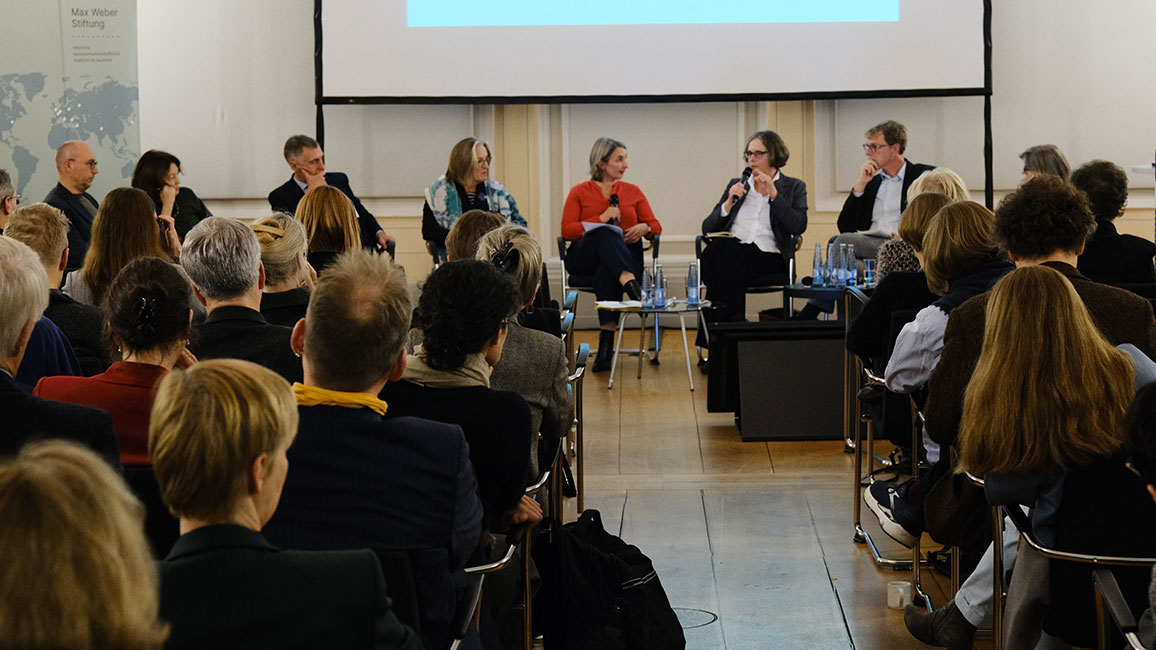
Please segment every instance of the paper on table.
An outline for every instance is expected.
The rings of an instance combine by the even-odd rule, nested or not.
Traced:
[[[716,232],[707,233],[706,238],[734,238],[734,235],[727,231],[718,231]]]
[[[622,228],[608,223],[596,222],[582,222],[585,233],[598,228],[609,228],[616,232],[620,235],[624,235]]]
[[[642,304],[640,301],[630,300],[625,301],[596,301],[596,307],[599,308],[615,310],[638,308],[642,308]]]

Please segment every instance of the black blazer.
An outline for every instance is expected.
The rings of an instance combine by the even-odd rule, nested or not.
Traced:
[[[846,199],[837,221],[838,228],[841,233],[869,230],[872,221],[875,199],[883,179],[877,174],[865,187],[863,194],[857,197],[851,192]],[[914,180],[927,171],[934,169],[934,166],[916,163],[906,160],[907,168],[903,177],[901,199],[901,212],[907,208],[907,191]]]
[[[363,247],[376,250],[377,244],[377,232],[383,230],[375,218],[363,205],[359,199],[353,192],[347,174],[336,172],[325,173],[326,183],[338,189],[351,200],[357,213],[361,240]],[[292,176],[286,183],[269,193],[268,199],[273,210],[294,215],[298,204],[305,193]]]
[[[1077,268],[1083,275],[1096,282],[1112,284],[1141,283],[1156,283],[1156,271],[1153,266],[1156,253],[1156,244],[1140,237],[1119,234],[1113,222],[1109,221],[1097,221],[1097,229],[1087,240],[1084,252],[1078,257]]]
[[[242,306],[224,306],[213,310],[202,324],[198,326],[190,350],[200,360],[218,358],[235,358],[253,362],[275,371],[290,382],[300,382],[303,378],[301,359],[295,355],[290,346],[291,328],[268,323],[260,312]]]
[[[52,289],[50,293],[50,300],[44,316],[52,320],[65,335],[72,347],[80,364],[84,376],[91,376],[105,371],[110,364],[102,343],[103,315],[97,307],[80,303],[58,289]]]
[[[120,451],[111,415],[106,411],[90,407],[46,400],[21,390],[7,373],[0,371],[0,432],[0,456],[15,455],[26,443],[40,439],[65,439],[77,442],[99,454],[113,466],[120,468]]]
[[[267,542],[260,533],[237,525],[224,524],[199,528],[179,537],[167,557],[160,563],[160,618],[172,626],[165,649],[233,648],[258,649],[357,648],[421,650],[422,645],[414,631],[400,623],[392,611],[377,557],[370,551],[299,552],[281,550]]]
[[[303,288],[298,288],[285,291],[270,293],[263,293],[260,308],[261,313],[269,323],[292,328],[300,319],[305,317],[310,297],[310,290]]]
[[[68,264],[68,270],[78,269],[82,266],[91,237],[91,231],[94,219],[81,201],[81,196],[86,197],[92,201],[93,205],[99,206],[99,201],[85,191],[82,195],[74,195],[59,182],[45,197],[44,202],[61,210],[69,220],[71,225],[67,237],[70,250]]]
[[[779,179],[774,183],[778,194],[775,200],[770,203],[770,216],[772,232],[785,264],[789,267],[789,263],[794,257],[793,237],[802,234],[807,226],[807,192],[805,184],[802,180],[786,176],[780,173]],[[741,180],[733,177],[728,183],[721,198],[707,218],[702,223],[703,235],[729,229],[747,195],[736,199],[727,216],[722,216],[721,211],[731,187]]]

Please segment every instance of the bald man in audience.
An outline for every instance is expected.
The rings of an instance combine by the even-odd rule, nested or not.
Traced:
[[[182,250],[180,263],[191,279],[196,297],[205,306],[208,313],[205,322],[196,327],[196,335],[188,349],[199,359],[233,358],[251,361],[275,371],[290,382],[302,380],[302,363],[290,347],[291,328],[268,323],[259,310],[265,281],[265,272],[260,256],[260,245],[254,232],[240,221],[219,217],[210,217],[201,221],[188,232]]]
[[[95,156],[90,146],[83,141],[68,141],[57,149],[55,160],[59,181],[43,201],[62,211],[71,223],[68,238],[70,253],[68,271],[82,267],[91,237],[92,225],[100,202],[87,192],[99,171]]]
[[[16,193],[9,173],[0,167],[0,234],[2,234],[6,226],[9,216],[16,210],[19,201],[19,197]]]
[[[36,203],[18,208],[8,221],[8,227],[4,234],[29,246],[38,255],[48,278],[49,302],[45,314],[66,336],[79,363],[82,374],[87,377],[103,372],[109,365],[102,343],[102,313],[97,307],[78,302],[59,289],[69,256],[68,240],[69,222],[61,211],[45,203]]]

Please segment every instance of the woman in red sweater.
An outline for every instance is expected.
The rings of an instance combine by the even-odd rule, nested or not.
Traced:
[[[641,240],[661,233],[661,226],[642,191],[637,186],[621,181],[628,167],[626,146],[620,142],[603,136],[595,142],[590,154],[590,180],[572,187],[565,202],[561,227],[562,237],[573,242],[566,254],[566,269],[571,274],[593,276],[596,300],[619,300],[624,290],[634,301],[642,298],[638,278],[642,275],[643,260]],[[599,372],[610,369],[614,337],[618,316],[615,312],[603,310],[598,312],[601,328],[597,357],[592,370]]]

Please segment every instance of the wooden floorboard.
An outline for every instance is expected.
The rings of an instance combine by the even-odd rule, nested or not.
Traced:
[[[639,380],[635,357],[623,358],[612,390],[606,388],[607,373],[588,373],[585,388],[586,507],[600,510],[605,527],[649,554],[685,629],[689,649],[821,648],[910,649],[925,647],[907,634],[900,612],[886,608],[886,582],[911,579],[911,573],[877,569],[866,547],[852,542],[852,455],[844,453],[842,441],[784,442],[742,442],[731,414],[706,412],[706,378],[695,369],[696,391],[689,391],[679,331],[666,331],[660,365],[645,363]],[[885,554],[906,555],[910,553],[885,536],[865,507],[863,521]],[[949,579],[925,569],[923,585],[937,606],[946,601]],[[597,332],[577,332],[577,341],[597,344]],[[626,331],[623,344],[637,345],[637,330]],[[976,647],[991,647],[981,640]]]

